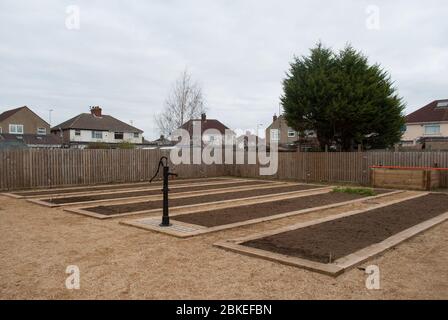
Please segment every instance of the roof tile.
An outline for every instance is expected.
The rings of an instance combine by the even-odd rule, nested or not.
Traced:
[[[409,123],[432,122],[437,122],[448,121],[448,107],[437,107],[438,102],[448,101],[448,99],[443,99],[441,100],[436,100],[406,116],[406,122]]]

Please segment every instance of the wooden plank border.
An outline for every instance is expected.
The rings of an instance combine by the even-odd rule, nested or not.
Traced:
[[[150,185],[148,181],[144,182],[126,183],[104,184],[84,186],[70,186],[62,188],[42,189],[35,189],[31,190],[19,191],[0,193],[1,195],[19,199],[40,199],[45,197],[48,198],[52,196],[57,197],[71,196],[87,194],[96,194],[108,191],[107,187],[116,186],[121,186],[126,187],[122,189],[108,189],[111,193],[116,191],[131,190],[129,191],[148,188],[148,187],[161,185],[161,181],[158,180],[154,183]],[[203,178],[181,179],[175,181],[181,181],[187,183],[204,179],[211,180],[218,180],[231,181],[235,180],[246,181],[247,179],[240,178],[236,177],[212,177],[208,178]],[[45,195],[19,195],[18,193],[42,191],[42,192],[51,191],[63,191],[67,189],[78,189],[81,191],[74,191],[72,192],[59,194],[57,193]],[[100,187],[106,187],[102,190],[98,190],[88,191],[90,189],[97,188]],[[135,186],[135,188],[126,188],[128,186]]]
[[[429,192],[423,192],[403,198],[374,206],[367,209],[351,211],[329,217],[296,224],[282,228],[252,235],[242,238],[216,242],[214,246],[255,257],[277,262],[288,265],[303,268],[312,271],[332,276],[337,276],[346,271],[375,256],[388,250],[402,242],[411,238],[447,220],[448,218],[448,212],[442,214],[400,232],[388,238],[381,242],[374,244],[341,258],[337,259],[333,263],[325,264],[309,260],[249,247],[242,244],[248,241],[258,239],[277,234],[294,230],[353,215],[362,213],[427,195]]]
[[[334,208],[346,205],[375,199],[400,193],[405,192],[401,190],[399,190],[379,195],[352,200],[316,207],[294,211],[253,219],[212,227],[206,227],[192,224],[188,224],[189,227],[199,229],[191,232],[177,232],[168,228],[164,228],[148,225],[144,223],[144,218],[137,219],[133,220],[123,221],[119,223],[152,231],[156,231],[181,238],[186,238],[233,228],[260,223],[279,219],[308,213],[328,209]],[[213,209],[208,208],[206,209],[201,209],[194,211],[189,211],[171,215],[171,222],[177,224],[181,222],[175,220],[176,216],[213,210]],[[321,192],[317,192],[313,194],[300,194],[293,196],[288,197],[290,198],[296,198],[310,196],[322,193],[328,193],[329,191],[322,190]],[[270,199],[263,202],[271,202],[282,199]]]
[[[135,200],[140,199],[146,199],[159,195],[131,196],[120,198],[101,199],[95,200],[76,202],[72,202],[57,204],[46,201],[44,200],[49,199],[61,199],[73,197],[74,196],[63,196],[43,197],[36,199],[25,199],[29,202],[37,204],[48,207],[57,207],[76,206],[90,204],[94,203],[111,202],[118,202],[124,200],[131,199]],[[172,189],[183,188],[191,186],[208,186],[212,187],[227,184],[235,184],[250,181],[259,182],[255,179],[239,179],[241,180],[204,183],[200,183],[192,185],[186,184],[180,185],[176,185],[169,188]],[[161,186],[160,185],[149,188],[130,189],[120,190],[115,190],[112,192],[102,192],[96,193],[93,195],[111,195],[120,193],[129,192],[152,191],[159,190]],[[196,191],[180,192],[179,194],[191,193],[191,194],[204,192],[204,190],[198,190]],[[271,183],[277,183],[279,182],[264,181],[262,182],[267,184]],[[230,186],[227,188],[221,188],[224,190],[232,188],[239,188],[237,187]],[[252,188],[257,185],[251,185]],[[239,186],[242,187],[250,187],[248,186]],[[91,193],[84,195],[87,196]]]
[[[276,193],[274,192],[270,194],[249,197],[245,197],[225,200],[200,203],[173,207],[170,207],[171,216],[177,216],[181,214],[183,210],[189,209],[193,209],[193,211],[188,211],[188,213],[204,211],[205,208],[209,210],[211,205],[214,209],[218,209],[241,206],[243,205],[267,202],[295,197],[297,194],[308,193],[316,194],[323,193],[330,191],[332,187],[319,187],[310,189]],[[88,208],[66,208],[65,211],[101,219],[106,219],[136,215],[145,214],[154,214],[163,212],[161,208],[152,209],[112,215],[104,215],[86,210]],[[268,189],[267,185],[260,188],[252,188],[245,190],[236,190],[239,191]],[[276,188],[291,185],[298,185],[296,184],[289,184],[285,183],[285,184],[273,186]],[[213,193],[208,192],[200,195],[209,195]]]

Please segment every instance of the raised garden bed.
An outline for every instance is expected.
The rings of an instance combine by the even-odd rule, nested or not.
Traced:
[[[194,196],[190,197],[170,199],[169,203],[170,207],[184,206],[188,205],[221,201],[250,197],[268,195],[272,195],[280,193],[315,189],[323,186],[309,185],[302,185],[298,184],[296,185],[292,185],[260,189],[246,190],[229,192],[225,193]],[[151,201],[145,201],[133,203],[99,206],[84,208],[84,210],[105,215],[112,215],[143,211],[143,210],[162,209],[162,200],[153,200]]]
[[[112,200],[124,198],[139,197],[149,196],[154,195],[161,195],[161,189],[155,189],[151,190],[147,190],[135,191],[112,193],[100,194],[94,195],[76,196],[59,198],[47,199],[41,199],[40,202],[46,202],[52,204],[61,204],[74,203],[91,202],[99,200]],[[254,185],[252,186],[260,185],[268,183],[264,181],[245,181],[247,182],[229,183],[224,183],[213,185],[205,185],[191,186],[172,188],[171,187],[170,194],[184,192],[217,189],[234,187],[249,186]]]
[[[58,188],[46,190],[26,191],[12,192],[11,194],[19,196],[37,196],[54,195],[72,193],[86,192],[95,191],[103,191],[138,188],[150,187],[156,184],[161,184],[160,181],[157,181],[151,185],[149,182],[141,182],[130,184],[122,184],[91,186],[93,187],[87,186],[85,188],[79,187],[74,187]],[[215,181],[217,180],[221,181],[225,181],[224,179],[216,178],[210,178],[206,179],[176,179],[170,180],[170,185],[181,184],[192,184]]]
[[[209,228],[224,225],[281,214],[289,212],[296,211],[317,207],[364,198],[365,196],[357,194],[353,194],[337,192],[330,192],[321,194],[295,198],[285,199],[257,204],[199,212],[179,215],[173,218],[177,221],[207,227]],[[391,191],[384,190],[375,190],[376,195]]]
[[[340,218],[298,229],[280,233],[242,243],[242,245],[263,250],[322,263],[329,263],[386,239],[400,232],[448,211],[448,195],[438,194],[431,194],[400,202],[387,206]]]

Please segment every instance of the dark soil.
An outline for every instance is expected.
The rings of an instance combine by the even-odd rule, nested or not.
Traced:
[[[149,187],[152,185],[148,182],[144,183],[137,183],[129,185],[115,184],[117,185],[102,186],[92,187],[84,189],[80,188],[69,188],[71,187],[63,188],[58,188],[50,190],[13,192],[13,194],[22,196],[55,195],[60,194],[77,192],[96,191],[103,191],[122,189],[126,189],[144,187]],[[191,184],[212,181],[216,181],[216,178],[211,178],[207,179],[201,179],[186,181],[181,180],[183,179],[170,180],[170,185],[186,183]],[[153,182],[153,184],[161,184],[160,180]]]
[[[322,263],[330,263],[330,253],[332,261],[348,255],[373,244],[378,243],[404,230],[448,211],[448,195],[436,194],[430,194],[425,196],[405,201],[381,208],[299,229],[269,236],[243,243],[247,246],[295,257],[303,258]]]
[[[364,196],[354,194],[332,192],[322,194],[274,201],[251,205],[235,207],[181,215],[174,217],[175,220],[208,227],[212,227],[244,221],[278,214],[321,206],[357,199],[363,198]]]
[[[257,189],[242,191],[228,192],[220,194],[214,194],[191,197],[174,199],[169,199],[169,206],[174,207],[195,204],[211,202],[234,199],[265,195],[270,195],[285,192],[305,190],[319,188],[319,186],[311,185],[293,185],[295,186],[275,187],[276,188]],[[162,208],[162,200],[156,200],[154,201],[147,201],[134,203],[114,205],[99,206],[87,208],[85,210],[105,215],[109,215],[126,213]]]
[[[70,196],[62,198],[46,199],[42,201],[44,201],[55,204],[61,204],[92,201],[109,199],[112,200],[123,198],[131,197],[146,196],[157,195],[161,195],[162,193],[161,189],[156,189],[154,190],[150,190],[132,191],[108,194],[87,195],[83,196]],[[197,191],[202,190],[217,189],[233,187],[246,186],[265,184],[267,182],[259,181],[245,181],[247,182],[235,183],[227,183],[215,185],[205,185],[191,186],[175,188],[170,188],[170,194],[182,192]]]

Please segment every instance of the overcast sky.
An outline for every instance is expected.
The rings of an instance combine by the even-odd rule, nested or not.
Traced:
[[[304,55],[318,40],[335,49],[340,49],[348,42],[369,56],[371,62],[378,62],[390,73],[407,105],[407,113],[414,110],[435,99],[448,98],[448,0],[434,1],[362,1],[358,0],[322,1],[244,1],[205,0],[201,1],[138,0],[130,1],[66,1],[62,0],[44,1],[0,0],[0,111],[26,104],[48,121],[48,110],[52,108],[52,126],[82,112],[87,112],[90,105],[101,105],[104,112],[143,129],[147,138],[151,139],[159,136],[153,116],[162,110],[165,98],[173,82],[186,67],[202,86],[206,97],[209,118],[217,118],[233,129],[256,128],[257,124],[269,125],[273,114],[278,112],[279,97],[282,92],[281,82],[294,55]],[[74,19],[72,4],[79,8],[79,30]]]

